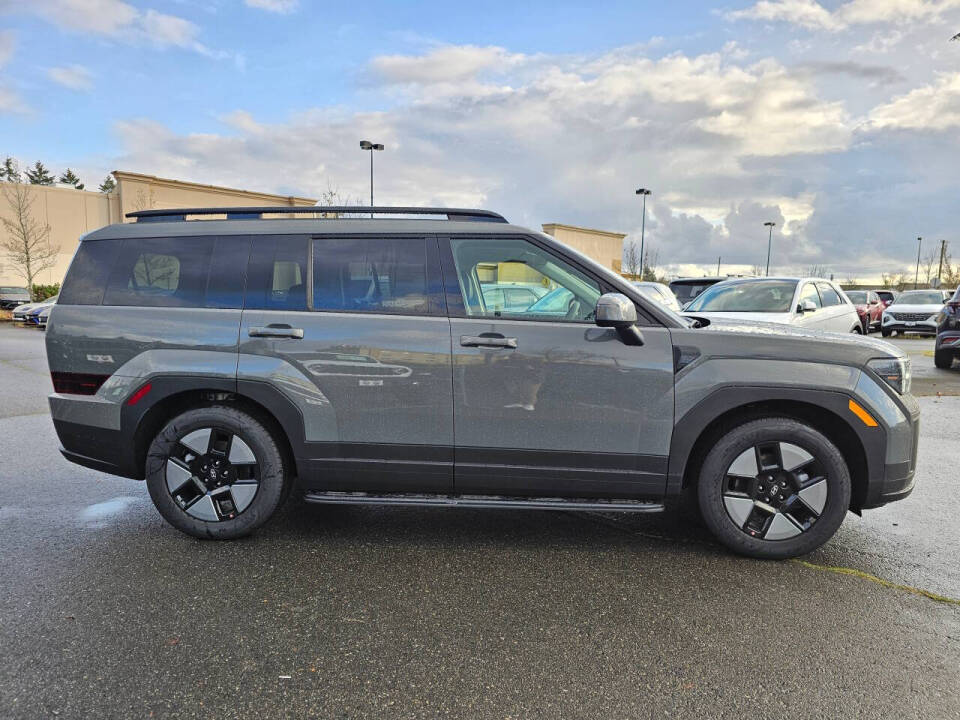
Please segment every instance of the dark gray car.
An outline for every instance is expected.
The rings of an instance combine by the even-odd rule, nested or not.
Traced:
[[[47,349],[55,390],[49,401],[64,455],[74,462],[115,474],[144,480],[161,514],[175,527],[197,537],[234,538],[263,525],[294,487],[310,502],[659,512],[670,497],[690,496],[717,537],[735,551],[759,557],[788,557],[807,552],[831,538],[849,509],[857,512],[908,496],[913,487],[919,412],[910,391],[910,362],[897,348],[877,340],[729,321],[698,326],[647,300],[630,283],[542,233],[511,225],[494,213],[470,210],[373,208],[373,213],[428,215],[442,219],[370,219],[264,218],[262,214],[313,212],[308,207],[133,212],[137,223],[108,226],[84,236],[48,324]],[[560,309],[487,307],[483,289],[500,275],[536,284],[564,299]],[[218,212],[227,219],[190,219]]]

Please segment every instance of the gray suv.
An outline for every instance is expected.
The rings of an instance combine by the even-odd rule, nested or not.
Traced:
[[[500,215],[480,209],[370,208],[371,219],[328,217],[356,209],[266,208],[136,211],[136,223],[111,225],[83,237],[48,325],[47,351],[54,388],[49,404],[65,457],[78,464],[145,482],[161,515],[179,530],[200,538],[236,538],[266,523],[295,487],[307,502],[659,512],[671,498],[688,497],[719,540],[737,553],[782,559],[808,552],[831,538],[849,510],[858,512],[906,497],[913,489],[919,413],[910,391],[910,360],[886,342],[779,326],[684,319],[646,298],[630,283],[546,235],[509,224]],[[507,280],[541,286],[553,300],[548,311],[487,305],[484,288]]]

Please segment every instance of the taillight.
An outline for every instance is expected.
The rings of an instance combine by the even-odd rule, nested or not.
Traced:
[[[106,375],[79,373],[57,372],[51,371],[51,377],[55,393],[63,394],[86,395],[94,395],[111,375]]]

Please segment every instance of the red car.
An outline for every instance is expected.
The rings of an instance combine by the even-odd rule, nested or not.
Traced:
[[[889,289],[882,289],[875,291],[884,307],[889,307],[896,298],[899,293],[895,290]]]
[[[868,334],[871,330],[880,328],[883,310],[885,309],[886,305],[880,298],[877,292],[873,291],[852,291],[846,291],[846,295],[855,306],[861,320],[864,334]]]

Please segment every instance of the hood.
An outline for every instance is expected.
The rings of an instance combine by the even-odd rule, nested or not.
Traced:
[[[33,309],[37,305],[34,303],[25,303],[25,304],[17,306],[12,310],[15,312],[25,312]]]
[[[900,312],[907,313],[928,313],[931,315],[939,313],[945,303],[937,304],[898,304],[889,305],[884,312],[896,313]]]
[[[797,358],[804,358],[812,348],[813,342],[822,347],[820,355],[829,354],[837,354],[845,360],[850,360],[854,354],[862,358],[864,362],[875,357],[904,357],[905,353],[896,346],[888,342],[863,335],[830,332],[773,322],[757,322],[718,318],[706,314],[686,313],[685,315],[696,317],[706,317],[711,323],[706,327],[695,330],[695,332],[744,335],[760,341],[759,345],[766,345],[765,339],[776,344],[778,339],[783,340],[785,344],[797,344]],[[781,354],[780,348],[777,348],[777,355]],[[723,315],[732,315],[735,313],[723,313]]]
[[[707,312],[685,311],[683,315],[687,317],[696,317],[707,318],[712,322],[723,323],[727,321],[741,321],[749,323],[791,324],[795,314],[788,312],[779,313],[759,312]]]

